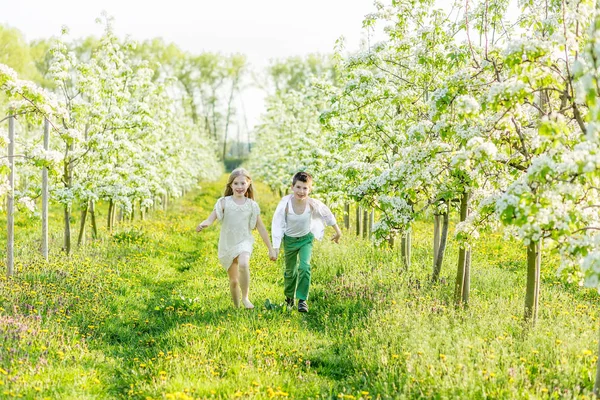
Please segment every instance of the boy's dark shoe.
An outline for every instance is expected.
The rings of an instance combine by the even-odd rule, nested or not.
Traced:
[[[285,301],[288,308],[293,308],[294,306],[294,299],[292,298],[286,297],[286,300]]]
[[[298,311],[304,313],[308,312],[308,306],[305,300],[299,300],[298,305]]]

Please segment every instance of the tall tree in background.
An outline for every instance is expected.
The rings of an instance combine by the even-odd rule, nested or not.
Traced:
[[[223,161],[226,157],[226,153],[230,121],[231,118],[234,113],[233,103],[235,94],[239,92],[239,88],[240,82],[243,78],[248,66],[247,61],[245,56],[240,54],[236,54],[227,59],[226,63],[227,66],[226,71],[227,77],[230,82],[230,92],[227,104],[227,110],[225,116],[225,123],[222,156]]]
[[[272,88],[277,93],[292,90],[298,90],[309,84],[311,79],[315,77],[321,77],[325,80],[335,82],[335,70],[329,55],[318,54],[310,54],[305,57],[290,57],[286,59],[276,60],[267,68],[266,85],[267,90]]]
[[[37,70],[31,50],[29,45],[20,31],[16,29],[0,25],[0,64],[4,64],[9,66],[23,79],[32,80],[38,83],[41,79],[41,75]]]

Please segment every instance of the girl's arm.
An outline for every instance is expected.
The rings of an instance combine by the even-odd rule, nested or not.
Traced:
[[[257,222],[256,227],[263,241],[267,247],[269,253],[269,257],[272,261],[276,261],[277,259],[277,254],[273,248],[267,231],[264,224],[261,219],[259,215],[257,218]]]
[[[205,228],[209,227],[215,221],[217,217],[216,210],[213,210],[212,212],[207,219],[203,221],[197,226],[196,231],[199,232]]]
[[[208,227],[218,218],[217,209],[217,207],[219,207],[221,211],[221,216],[223,213],[223,205],[221,199],[219,199],[216,204],[215,207],[207,219],[203,221],[197,226],[196,231],[199,232]]]

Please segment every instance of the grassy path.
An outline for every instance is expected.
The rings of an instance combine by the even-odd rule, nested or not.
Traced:
[[[456,249],[450,246],[441,285],[430,286],[430,225],[421,222],[415,226],[413,270],[403,272],[397,252],[373,247],[348,233],[338,246],[323,241],[315,247],[309,315],[264,308],[265,299],[282,303],[282,260],[272,264],[258,235],[251,264],[251,298],[257,308],[252,311],[232,308],[226,274],[217,262],[218,225],[198,235],[193,228],[208,215],[222,189],[222,181],[176,202],[168,213],[156,212],[150,220],[124,226],[107,239],[81,249],[69,259],[56,252],[48,265],[35,254],[34,221],[22,220],[16,277],[0,279],[0,398],[100,399],[105,398],[163,399],[222,398],[584,398],[590,396],[595,370],[597,334],[597,294],[561,283],[554,276],[551,261],[545,266],[540,319],[535,330],[524,330],[521,323],[524,293],[524,248],[497,236],[490,236],[474,252],[471,308],[461,311],[451,308]],[[259,186],[259,200],[267,226],[277,201]]]

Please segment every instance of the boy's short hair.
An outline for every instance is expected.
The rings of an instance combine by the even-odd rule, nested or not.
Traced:
[[[302,171],[297,173],[293,176],[293,180],[292,185],[293,186],[299,181],[307,183],[312,183],[313,179],[311,175],[306,172]]]

